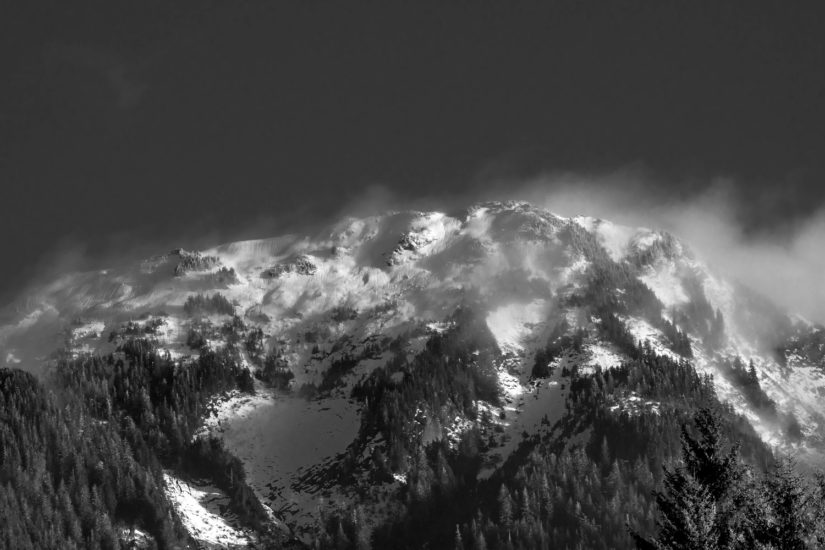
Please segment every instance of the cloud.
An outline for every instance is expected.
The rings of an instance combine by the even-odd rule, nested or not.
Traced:
[[[418,190],[375,184],[352,196],[337,208],[307,204],[289,213],[269,213],[232,220],[232,225],[214,223],[214,218],[188,219],[188,230],[170,235],[144,235],[134,231],[120,231],[92,252],[82,249],[77,240],[61,243],[39,267],[41,275],[32,279],[41,281],[70,268],[88,269],[164,252],[174,247],[206,248],[220,243],[294,233],[316,235],[345,216],[367,216],[391,210],[438,210],[457,215],[472,204],[489,200],[525,200],[563,216],[586,215],[607,219],[620,224],[666,230],[687,244],[697,256],[723,275],[740,282],[767,297],[791,313],[798,313],[814,321],[825,324],[825,208],[820,207],[811,214],[792,215],[753,231],[745,220],[758,214],[753,205],[769,204],[769,198],[777,194],[776,188],[757,192],[748,188],[745,183],[728,177],[706,180],[664,181],[640,166],[634,165],[609,172],[555,172],[528,179],[485,181],[471,187],[429,196]]]
[[[694,254],[722,275],[750,287],[789,312],[825,324],[825,206],[808,206],[807,211],[789,210],[775,203],[784,183],[754,186],[745,181],[729,177],[702,179],[665,180],[641,165],[635,164],[604,172],[549,172],[533,178],[483,181],[468,189],[432,196],[376,185],[342,207],[339,215],[367,215],[391,209],[437,210],[459,212],[474,203],[490,200],[524,200],[564,216],[586,215],[606,219],[619,224],[665,230],[687,244]]]
[[[767,297],[791,313],[796,313],[825,324],[825,212],[821,205],[810,214],[797,213],[761,226],[754,232],[747,221],[760,213],[753,205],[770,205],[769,198],[777,194],[775,187],[757,191],[730,177],[705,181],[661,182],[636,166],[602,174],[560,173],[548,174],[528,181],[494,185],[489,192],[499,198],[524,199],[564,216],[585,215],[603,218],[622,224],[666,230],[687,244],[697,256],[723,275],[740,282]]]

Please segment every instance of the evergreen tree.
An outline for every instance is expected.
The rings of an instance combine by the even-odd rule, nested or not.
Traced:
[[[783,458],[778,463],[773,474],[765,480],[762,493],[764,497],[763,514],[758,514],[757,541],[764,549],[786,550],[806,550],[813,547],[813,538],[817,511],[813,505],[811,490],[806,487],[800,475],[796,473],[794,461],[789,458]]]
[[[745,541],[749,540],[742,508],[742,469],[739,464],[737,445],[725,452],[722,444],[720,420],[710,410],[702,409],[696,414],[694,421],[698,437],[694,437],[684,426],[682,432],[682,457],[684,465],[665,473],[665,490],[655,495],[661,518],[657,522],[659,533],[656,539],[648,541],[636,533],[632,533],[639,549],[682,550],[724,550],[744,547]]]

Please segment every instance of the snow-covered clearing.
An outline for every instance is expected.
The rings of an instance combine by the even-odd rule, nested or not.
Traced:
[[[194,538],[210,547],[221,548],[246,547],[253,541],[252,534],[229,524],[225,518],[221,516],[221,506],[225,506],[228,501],[228,496],[218,489],[208,485],[196,485],[164,472],[165,490],[173,506],[180,516],[185,528]]]
[[[598,342],[592,342],[585,345],[584,349],[586,358],[583,362],[579,364],[579,372],[583,374],[590,374],[594,372],[597,366],[603,369],[611,369],[620,366],[623,361],[622,357],[614,351],[609,344]]]

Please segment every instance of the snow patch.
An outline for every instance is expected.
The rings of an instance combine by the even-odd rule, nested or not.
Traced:
[[[523,392],[523,388],[518,378],[507,372],[505,368],[500,368],[497,370],[498,382],[499,386],[507,397],[514,398],[520,396]]]
[[[579,370],[582,374],[589,374],[594,372],[597,366],[605,370],[615,368],[621,365],[623,361],[621,356],[605,344],[597,342],[586,344],[584,348],[587,359],[580,365]]]
[[[448,329],[452,327],[452,323],[444,322],[431,322],[426,324],[426,328],[433,333],[441,334],[445,333]]]
[[[95,321],[86,322],[79,326],[72,329],[72,338],[76,340],[87,338],[97,338],[103,333],[105,326],[104,321],[94,320]]]
[[[633,317],[620,317],[620,319],[626,326],[628,330],[635,340],[643,343],[649,342],[652,349],[656,354],[668,357],[677,362],[683,360],[683,358],[668,348],[663,333],[659,330],[650,325],[647,321]]]
[[[659,414],[660,407],[660,403],[656,401],[643,399],[634,392],[630,392],[628,395],[619,398],[619,402],[609,407],[610,412],[628,414],[632,416],[640,414],[647,411],[651,412],[655,414]]]
[[[164,472],[165,491],[173,506],[180,516],[185,528],[196,539],[206,544],[224,548],[249,546],[253,541],[251,534],[230,525],[219,513],[219,506],[224,505],[228,502],[228,497],[220,490],[208,485],[195,485]]]
[[[156,546],[154,539],[151,535],[135,527],[127,527],[120,530],[120,540],[127,545],[127,548],[135,550],[149,549],[157,547]]]

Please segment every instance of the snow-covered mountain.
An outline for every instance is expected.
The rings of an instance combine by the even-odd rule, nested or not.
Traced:
[[[253,390],[216,396],[198,434],[217,434],[243,463],[250,486],[271,511],[272,522],[300,536],[312,532],[326,508],[362,503],[375,522],[392,513],[391,494],[413,482],[401,461],[368,498],[332,474],[345,462],[364,465],[372,453],[391,444],[368,426],[369,399],[358,397],[376,369],[417,357],[435,335],[449,333],[465,323],[491,339],[489,351],[480,346],[475,357],[493,367],[496,399],[477,392],[474,416],[459,406],[417,410],[408,437],[459,445],[462,433],[478,428],[489,442],[478,477],[494,475],[527,436],[552,430],[569,410],[567,372],[603,373],[630,360],[626,339],[675,362],[690,361],[699,374],[711,375],[718,398],[746,418],[764,442],[813,461],[825,448],[825,420],[821,403],[825,390],[825,330],[791,315],[733,281],[723,279],[673,235],[651,229],[626,227],[590,217],[565,218],[521,202],[479,204],[457,214],[437,212],[392,212],[365,218],[347,218],[313,237],[296,235],[226,244],[197,252],[180,250],[106,270],[67,274],[18,301],[0,332],[0,348],[7,367],[47,364],[60,347],[75,355],[115,353],[128,337],[145,337],[183,366],[206,350],[227,346],[231,335],[245,339],[238,359],[259,375]],[[212,545],[242,545],[251,535],[222,516],[219,489],[168,475],[167,491],[194,537]],[[615,415],[656,414],[660,403],[629,390],[610,403]],[[408,366],[386,370],[393,384],[413,375]],[[235,332],[226,329],[237,315]]]

